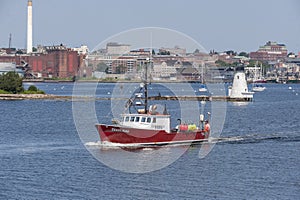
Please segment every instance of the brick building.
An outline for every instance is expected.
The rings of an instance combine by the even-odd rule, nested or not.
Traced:
[[[67,78],[71,77],[76,76],[83,58],[81,55],[78,55],[77,51],[74,51],[62,45],[54,46],[39,47],[38,52],[31,54],[9,54],[0,56],[0,62],[11,62],[17,65],[22,65],[27,62],[30,68],[33,75],[40,78],[57,78],[55,77],[62,78]]]
[[[278,44],[275,42],[270,42],[270,41],[265,44],[265,45],[260,47],[258,51],[254,52],[250,52],[250,57],[252,60],[267,61],[273,61],[284,60],[287,56],[287,50],[285,45],[283,44]]]

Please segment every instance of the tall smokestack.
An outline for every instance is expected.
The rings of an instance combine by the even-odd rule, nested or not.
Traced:
[[[32,0],[28,0],[27,9],[27,53],[31,53],[32,51]]]

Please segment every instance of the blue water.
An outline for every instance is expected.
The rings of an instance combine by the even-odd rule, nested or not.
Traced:
[[[147,173],[132,174],[112,169],[95,159],[85,147],[78,136],[72,115],[72,101],[49,100],[0,101],[0,139],[0,199],[299,199],[300,193],[300,117],[299,113],[300,103],[300,85],[292,85],[266,84],[267,89],[263,92],[256,93],[254,101],[247,104],[236,104],[232,102],[227,102],[227,113],[224,127],[221,137],[225,139],[218,142],[210,153],[203,159],[199,159],[198,155],[201,145],[195,145],[191,147],[176,161],[163,169]],[[48,93],[63,95],[72,95],[73,84],[40,83],[36,86]],[[97,119],[109,123],[110,112],[108,101],[96,101]],[[111,96],[114,84],[108,83],[98,85],[97,96]],[[119,156],[118,149],[104,150],[98,149],[98,153],[106,156],[116,163]],[[162,95],[167,95],[171,93],[160,86],[151,85],[154,89],[158,88]],[[176,113],[176,102],[166,102],[172,113]],[[173,147],[169,149],[170,155],[183,147]],[[192,85],[196,92],[198,85]]]

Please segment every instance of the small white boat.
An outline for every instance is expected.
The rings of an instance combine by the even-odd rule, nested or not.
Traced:
[[[267,88],[261,85],[256,85],[252,87],[252,91],[256,92],[260,92],[265,90]]]
[[[204,86],[206,85],[201,85],[200,89],[199,87],[199,92],[207,92],[208,91],[206,87]]]

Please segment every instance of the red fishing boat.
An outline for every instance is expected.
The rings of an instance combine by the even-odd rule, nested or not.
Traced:
[[[108,143],[132,145],[161,145],[172,144],[193,143],[205,141],[209,135],[210,128],[207,120],[204,120],[204,115],[199,115],[198,125],[182,123],[180,119],[178,119],[179,124],[175,127],[171,129],[171,117],[167,111],[166,104],[162,113],[158,113],[156,104],[148,107],[148,98],[147,81],[144,81],[140,86],[140,91],[128,100],[125,107],[129,110],[129,113],[121,114],[120,120],[112,120],[112,125],[104,124],[97,124],[95,125],[99,134],[102,143]],[[134,106],[137,113],[131,113],[130,107]],[[147,67],[146,68],[146,76],[145,80],[147,80]]]
[[[170,115],[162,115],[140,114],[124,114],[122,118],[122,122],[118,122],[116,125],[96,124],[96,127],[99,133],[102,142],[107,142],[123,144],[150,145],[178,144],[179,143],[191,143],[200,142],[208,138],[209,130],[200,129],[194,124],[186,125],[188,124],[181,124],[174,129],[170,129]]]

